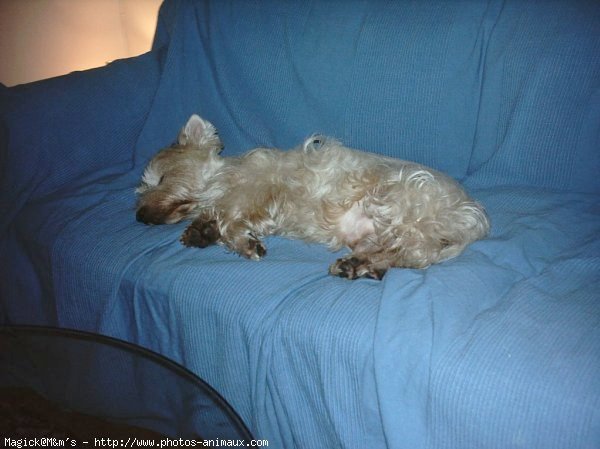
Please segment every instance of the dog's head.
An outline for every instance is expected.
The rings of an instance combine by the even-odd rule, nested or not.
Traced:
[[[139,195],[136,216],[138,221],[148,224],[172,224],[192,216],[199,206],[199,202],[207,181],[222,164],[222,159],[218,156],[223,146],[217,134],[215,127],[209,122],[193,114],[179,133],[177,142],[173,145],[160,151],[148,164],[143,174],[141,183],[136,191]]]

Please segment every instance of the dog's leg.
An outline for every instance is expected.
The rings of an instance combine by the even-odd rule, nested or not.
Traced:
[[[219,215],[219,228],[221,235],[221,242],[230,250],[248,259],[259,260],[266,255],[267,249],[261,238],[272,234],[277,227],[276,218],[281,208],[279,204],[280,187],[270,185],[258,186],[253,183],[241,184],[227,192],[218,203],[218,209],[223,212]]]
[[[217,219],[212,215],[207,213],[203,213],[192,222],[185,230],[180,239],[182,244],[188,247],[196,247],[203,248],[218,243],[221,238],[221,235],[218,226]]]
[[[266,255],[267,250],[265,245],[248,225],[243,221],[237,221],[228,224],[225,230],[221,241],[232,251],[248,259],[259,260]]]
[[[250,228],[247,220],[241,220],[227,221],[205,213],[194,220],[186,229],[182,235],[180,240],[185,246],[203,248],[220,243],[224,244],[227,248],[236,253],[247,258],[257,260],[265,256],[266,252],[266,247],[259,239],[255,231]]]
[[[453,243],[443,238],[437,239],[424,237],[420,239],[414,238],[404,240],[405,246],[381,245],[373,245],[369,243],[361,242],[354,248],[352,253],[334,262],[329,269],[330,274],[350,279],[365,277],[380,280],[390,267],[421,269],[446,258],[452,257],[461,251],[464,245]]]
[[[348,245],[353,251],[344,257],[336,260],[329,268],[329,274],[353,280],[362,277],[381,280],[387,271],[392,265],[390,256],[387,250],[377,243],[377,239],[375,234],[370,234],[365,236],[361,239]]]

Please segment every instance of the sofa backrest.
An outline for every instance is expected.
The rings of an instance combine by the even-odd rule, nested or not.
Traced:
[[[600,4],[571,0],[547,2],[513,1],[275,1],[168,1],[163,8],[155,45],[170,44],[166,67],[174,79],[169,91],[179,82],[179,105],[172,116],[182,124],[191,112],[198,112],[216,124],[225,143],[226,154],[236,154],[257,145],[290,148],[312,133],[329,134],[348,145],[426,164],[481,185],[522,185],[565,190],[598,191],[600,164]]]

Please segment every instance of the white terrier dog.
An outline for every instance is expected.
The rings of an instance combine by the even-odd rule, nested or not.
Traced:
[[[345,245],[353,251],[329,266],[329,273],[350,279],[361,277],[381,279],[389,267],[421,268],[457,256],[470,243],[485,236],[490,228],[483,207],[470,198],[454,180],[443,174],[419,164],[350,149],[327,137],[313,136],[295,149],[288,151],[258,148],[238,157],[221,158],[222,145],[213,125],[194,114],[181,131],[176,144],[159,152],[149,163],[137,191],[140,195],[137,210],[137,220],[149,224],[174,223],[184,219],[194,219],[180,239],[184,245],[203,248],[213,244],[221,244],[246,258],[258,260],[267,253],[261,238],[270,235],[279,235],[324,244],[335,251]]]

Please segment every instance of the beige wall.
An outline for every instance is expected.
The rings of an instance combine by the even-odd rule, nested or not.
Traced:
[[[101,66],[112,60],[142,54],[150,49],[154,32],[158,10],[162,0],[0,0],[0,82],[8,86],[42,79],[84,69]]]

